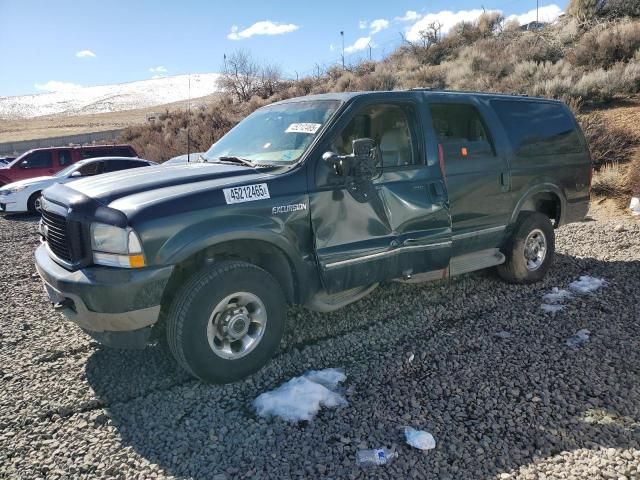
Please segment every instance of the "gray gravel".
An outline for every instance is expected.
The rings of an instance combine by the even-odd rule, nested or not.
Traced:
[[[640,224],[630,219],[586,222],[562,228],[558,233],[558,254],[552,272],[543,283],[530,286],[506,285],[485,272],[440,284],[382,286],[369,298],[328,316],[295,308],[290,311],[288,332],[277,356],[266,368],[247,380],[228,386],[206,386],[184,375],[158,347],[135,353],[103,349],[49,307],[33,266],[32,253],[37,242],[34,218],[0,219],[0,288],[3,300],[0,311],[0,478],[288,478],[292,477],[485,479],[490,478],[638,478],[640,474]],[[297,424],[257,417],[250,404],[256,396],[307,370],[341,366],[346,371],[347,408],[321,411],[313,422]],[[574,298],[555,316],[540,311],[541,296],[555,286],[565,288],[582,273],[607,279],[609,286],[593,295]],[[356,450],[384,446],[397,449],[400,456],[393,464],[365,472],[354,465]],[[436,449],[423,453],[404,444],[402,429],[405,424],[431,432],[437,440]],[[584,327],[592,334],[581,348],[568,348],[564,341]]]

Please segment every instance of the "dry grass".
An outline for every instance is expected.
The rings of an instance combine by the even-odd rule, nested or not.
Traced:
[[[593,194],[611,198],[628,196],[629,193],[627,185],[627,169],[623,166],[616,162],[603,165],[599,170],[594,173],[592,184],[592,190]]]

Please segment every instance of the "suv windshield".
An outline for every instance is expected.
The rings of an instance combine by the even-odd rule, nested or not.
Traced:
[[[299,160],[323,126],[338,108],[339,101],[310,101],[294,102],[264,107],[256,111],[241,122],[211,147],[203,156],[205,160],[214,162],[222,157],[237,157],[248,160],[257,165],[264,164],[292,164]]]

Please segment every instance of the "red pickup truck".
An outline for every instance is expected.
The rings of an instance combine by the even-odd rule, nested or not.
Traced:
[[[138,153],[129,145],[94,145],[90,146],[64,147],[39,148],[27,151],[7,165],[0,165],[0,186],[24,179],[42,176],[49,176],[70,165],[80,160],[91,158],[107,156],[128,157],[136,157]]]

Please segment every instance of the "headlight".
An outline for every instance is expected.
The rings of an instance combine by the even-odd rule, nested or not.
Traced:
[[[20,187],[15,187],[7,188],[0,190],[0,195],[4,195],[17,193],[25,189],[27,187],[25,186],[18,186]]]
[[[128,268],[140,268],[145,266],[145,261],[140,241],[136,233],[130,228],[122,228],[100,223],[93,223],[91,226],[91,240],[94,263],[101,265]]]

